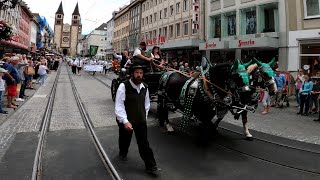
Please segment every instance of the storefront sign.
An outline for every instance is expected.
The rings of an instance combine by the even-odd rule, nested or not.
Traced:
[[[265,47],[274,48],[278,48],[279,46],[279,39],[270,37],[261,37],[259,38],[241,38],[237,40],[230,40],[229,43],[229,48],[232,49],[253,48],[261,48]]]
[[[192,1],[193,3],[193,14],[192,25],[192,29],[199,29],[200,15],[200,5],[199,0],[194,0]]]
[[[166,42],[166,38],[163,36],[162,36],[158,38],[148,39],[145,41],[148,46],[152,45],[156,45],[165,43]]]
[[[239,40],[238,47],[249,46],[256,44],[255,43],[255,41],[251,39],[247,41]]]
[[[225,47],[225,42],[223,41],[217,41],[219,40],[215,41],[209,40],[208,42],[204,43],[200,43],[199,46],[199,50],[204,50],[219,49],[224,49]]]

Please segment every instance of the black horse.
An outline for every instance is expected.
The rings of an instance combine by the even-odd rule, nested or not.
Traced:
[[[160,83],[158,95],[158,112],[160,124],[162,127],[166,121],[168,127],[168,113],[169,107],[175,107],[172,109],[180,109],[183,113],[183,118],[180,124],[180,129],[183,131],[188,132],[188,128],[191,116],[193,116],[202,123],[204,128],[206,128],[206,132],[215,132],[216,127],[211,121],[215,115],[222,119],[229,110],[246,111],[255,111],[252,107],[248,106],[244,103],[238,103],[237,100],[246,99],[241,96],[246,96],[250,93],[249,82],[249,76],[246,70],[246,68],[249,64],[242,65],[238,59],[232,64],[225,63],[212,65],[205,57],[203,57],[201,67],[201,74],[197,77],[189,77],[183,74],[176,72],[168,72],[164,74],[160,80]]]
[[[239,103],[247,105],[256,109],[258,105],[259,98],[260,92],[259,94],[260,89],[265,89],[270,93],[268,94],[273,95],[275,93],[276,85],[273,76],[274,76],[274,72],[271,67],[272,67],[275,62],[275,59],[268,63],[263,63],[254,58],[253,60],[247,63],[246,62],[247,71],[250,75],[250,90],[249,92],[245,92],[245,94],[240,95],[240,97],[239,101],[233,101],[233,103]],[[235,119],[238,119],[241,114],[243,126],[243,132],[247,139],[252,140],[253,137],[248,128],[248,111],[241,110],[237,110],[237,113],[232,110],[230,111],[234,114],[235,114]],[[223,117],[222,118],[218,118],[214,124],[214,128],[218,127],[220,122],[222,121]]]

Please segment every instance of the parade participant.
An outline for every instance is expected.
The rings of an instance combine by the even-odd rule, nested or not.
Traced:
[[[161,61],[161,56],[160,47],[156,46],[154,46],[151,52],[151,56],[154,60]]]
[[[313,88],[313,84],[310,80],[309,76],[307,75],[304,76],[305,80],[300,90],[300,111],[296,114],[299,114],[307,116],[309,113],[309,108],[311,95],[310,95]],[[304,114],[303,112],[304,106],[305,108]]]
[[[76,70],[77,64],[76,60],[77,59],[73,60],[71,64],[72,66],[72,73],[75,74],[76,74]]]
[[[127,155],[131,140],[133,132],[134,130],[140,155],[143,160],[145,164],[146,170],[149,173],[155,173],[160,170],[157,166],[154,157],[152,149],[150,148],[147,136],[147,127],[146,120],[150,106],[149,92],[146,84],[142,83],[144,72],[143,66],[138,65],[134,65],[130,67],[131,79],[127,80],[123,83],[121,83],[117,91],[115,105],[115,112],[117,119],[117,123],[119,127],[119,159],[126,161],[127,159]]]
[[[77,59],[77,65],[78,75],[81,75],[81,71],[82,69],[83,63],[82,59]]]
[[[139,45],[139,48],[136,48],[133,55],[133,63],[136,64],[143,66],[148,67],[150,66],[150,62],[151,62],[153,58],[150,58],[146,57],[145,53],[146,49],[146,45],[147,46],[145,42],[141,42]]]
[[[128,55],[128,51],[126,50],[125,50],[120,54],[122,55],[117,55],[116,52],[116,50],[114,50],[114,55],[113,53],[114,58],[116,58],[120,63],[120,67],[123,68],[124,68],[127,61],[129,57]]]

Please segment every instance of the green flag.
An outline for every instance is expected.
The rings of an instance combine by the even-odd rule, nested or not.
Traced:
[[[95,56],[97,54],[98,48],[99,46],[90,45],[90,56]]]

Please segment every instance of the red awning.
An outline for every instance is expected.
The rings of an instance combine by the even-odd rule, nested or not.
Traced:
[[[1,40],[0,43],[0,45],[4,45],[2,44],[6,45],[13,46],[13,47],[22,49],[29,50],[28,46],[21,44],[15,41],[7,41]]]

